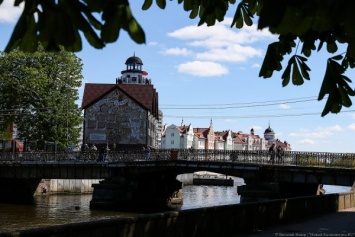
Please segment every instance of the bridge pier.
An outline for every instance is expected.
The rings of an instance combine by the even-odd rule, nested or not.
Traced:
[[[325,194],[321,184],[311,183],[299,183],[281,182],[277,182],[245,181],[246,185],[238,186],[237,189],[238,194],[241,195],[240,203],[260,201],[283,198],[288,198],[306,196],[318,195]]]
[[[102,181],[98,184],[93,184],[93,195],[90,204],[90,209],[113,209],[122,211],[129,210],[140,210],[163,209],[167,208],[168,199],[177,191],[182,188],[182,183],[176,179],[176,174],[171,174],[156,173],[152,174],[138,174],[134,175],[130,174],[128,175],[122,174],[111,177]]]
[[[40,183],[41,179],[33,178],[24,179],[20,178],[3,178],[1,179],[0,180],[0,191],[1,189],[0,201],[11,202],[26,202],[33,201],[33,196],[39,183]]]

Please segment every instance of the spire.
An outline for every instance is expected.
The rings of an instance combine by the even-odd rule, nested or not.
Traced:
[[[210,129],[213,129],[213,123],[211,118],[210,125]]]
[[[183,119],[182,117],[181,126],[183,126]]]

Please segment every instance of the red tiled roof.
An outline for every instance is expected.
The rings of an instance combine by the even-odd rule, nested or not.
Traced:
[[[104,84],[90,83],[86,83],[85,86],[83,99],[82,104],[82,108],[85,109],[109,93],[115,89],[118,88],[145,108],[153,113],[158,118],[158,94],[153,86],[153,85],[126,84]]]
[[[181,134],[186,134],[189,130],[190,132],[191,126],[191,124],[189,125],[176,126],[176,127],[179,131]]]
[[[238,143],[246,143],[242,141],[242,140],[239,136],[235,136],[233,140],[233,141],[235,144]]]
[[[113,90],[111,89],[115,88],[116,84],[100,84],[90,83],[86,83],[85,85],[83,98],[82,103],[82,108],[84,109],[88,107],[90,105],[95,102],[100,98],[104,96],[107,92]]]
[[[200,137],[202,134],[204,138],[207,138],[209,132],[209,128],[193,128],[193,133],[196,134],[200,134]]]
[[[215,131],[215,135],[221,136],[224,140],[226,140],[228,136],[229,132],[230,131],[225,131],[219,132],[221,131]]]
[[[283,148],[287,148],[288,145],[287,142],[281,142],[281,141],[277,139],[275,143],[277,143],[274,145],[279,146]]]

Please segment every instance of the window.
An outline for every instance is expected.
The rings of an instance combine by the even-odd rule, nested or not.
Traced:
[[[174,140],[173,141],[172,139],[171,144],[174,144]]]
[[[171,133],[171,137],[174,137],[174,133]]]

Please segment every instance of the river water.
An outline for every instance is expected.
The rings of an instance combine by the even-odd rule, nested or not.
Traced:
[[[89,205],[91,198],[91,194],[83,195],[43,195],[35,196],[34,203],[26,204],[0,204],[0,233],[17,230],[38,227],[50,226],[69,223],[74,223],[93,220],[106,219],[115,217],[119,217],[143,215],[142,213],[125,213],[112,211],[90,210]],[[195,208],[233,204],[239,203],[240,197],[237,192],[237,187],[240,183],[236,182],[234,187],[208,186],[183,186],[183,205],[179,209],[191,209]],[[346,192],[350,190],[350,187],[330,186],[325,185],[326,193]]]

